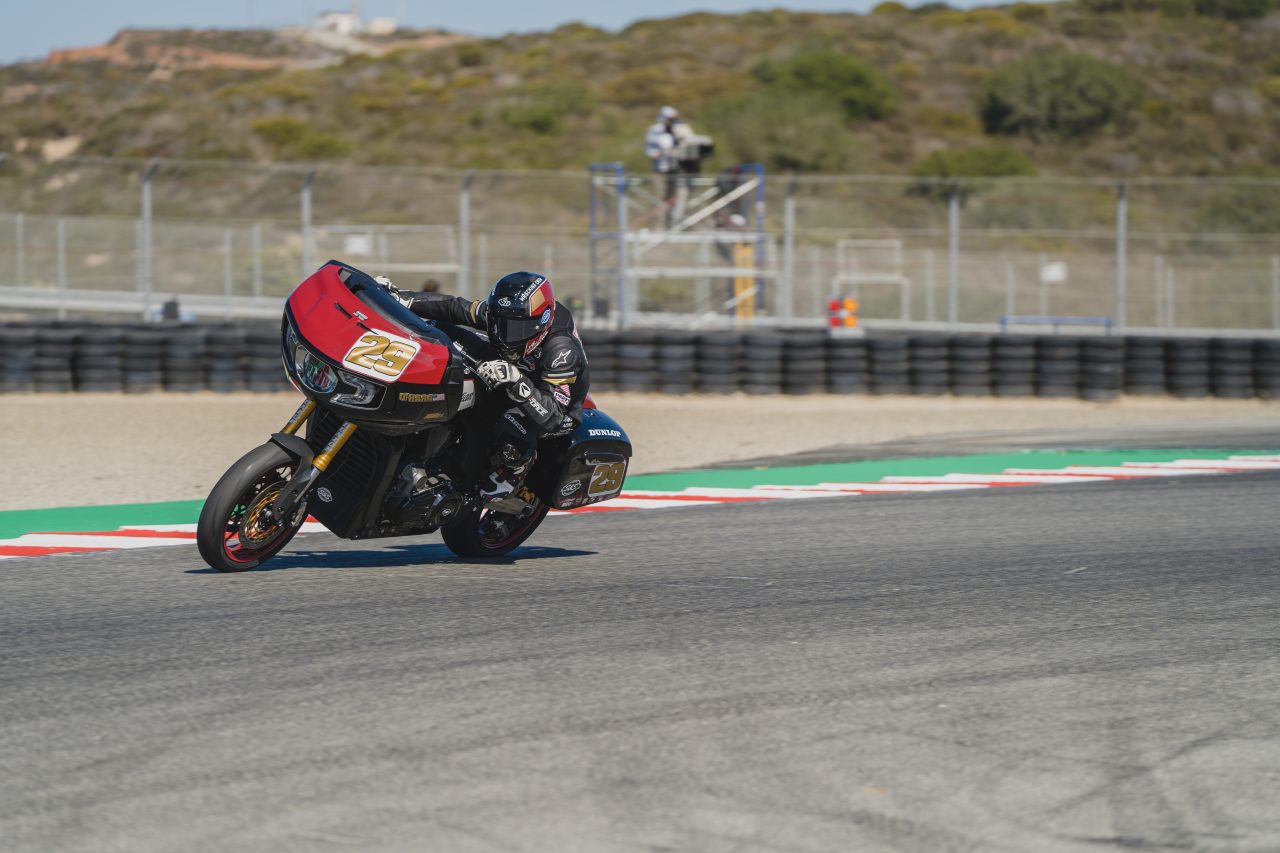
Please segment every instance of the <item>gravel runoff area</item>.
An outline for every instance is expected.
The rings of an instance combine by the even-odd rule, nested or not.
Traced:
[[[990,431],[1085,428],[1241,421],[1280,422],[1280,402],[1130,398],[1106,404],[1072,400],[837,396],[668,396],[645,394],[601,393],[596,402],[624,426],[636,447],[631,472],[643,473],[695,467],[851,445],[870,444],[927,436]],[[7,395],[0,398],[0,449],[5,460],[0,491],[0,510],[194,499],[203,499],[218,477],[236,459],[282,426],[299,401],[297,394],[179,394],[131,395],[86,393],[70,395]]]

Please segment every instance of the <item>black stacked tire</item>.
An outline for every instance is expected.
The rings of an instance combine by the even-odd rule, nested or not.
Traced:
[[[950,391],[957,396],[984,396],[992,394],[992,342],[989,336],[958,336],[950,339],[949,344],[950,378]]]
[[[32,329],[9,327],[0,327],[0,393],[11,393],[28,392],[34,390],[34,370],[36,355],[36,333]]]
[[[266,393],[287,390],[292,388],[283,367],[281,337],[279,326],[250,326],[245,333],[245,368],[246,386],[249,391]],[[219,357],[216,353],[210,352],[209,358],[215,360]]]
[[[1209,378],[1209,349],[1207,339],[1174,338],[1166,341],[1165,349],[1167,384],[1170,393],[1179,398],[1202,398],[1210,395]]]
[[[1255,392],[1258,397],[1269,400],[1280,399],[1280,339],[1254,340],[1254,359],[1253,363]]]
[[[822,332],[797,332],[787,336],[783,353],[783,392],[790,394],[812,394],[825,392],[827,383],[827,355]]]
[[[948,338],[941,336],[929,336],[909,338],[909,369],[912,394],[938,396],[948,393],[950,384],[950,348]]]
[[[1052,336],[1043,336],[1036,339],[1036,396],[1048,398],[1077,397],[1080,386],[1080,341],[1075,338]]]
[[[1167,393],[1167,380],[1164,339],[1138,336],[1125,337],[1124,372],[1123,388],[1126,394],[1147,395],[1162,395]]]
[[[210,328],[206,341],[206,384],[209,389],[216,392],[232,392],[245,390],[247,386],[246,367],[248,350],[247,333],[245,329],[234,327]],[[279,339],[276,335],[276,347],[274,351],[278,351]]]
[[[907,394],[911,392],[910,372],[909,368],[910,360],[908,340],[904,338],[871,338],[869,342],[870,366],[869,380],[872,392],[878,395]]]
[[[782,389],[783,373],[783,357],[785,341],[784,336],[767,332],[749,332],[743,336],[742,365],[742,390],[749,394],[759,395],[780,393]]]
[[[738,390],[742,368],[741,352],[742,344],[741,336],[735,332],[702,333],[696,337],[696,371],[695,376],[696,388],[700,393],[717,394],[728,394]]]
[[[591,391],[610,391],[615,389],[617,383],[618,361],[614,333],[608,330],[590,329],[581,329],[579,333],[588,361]]]
[[[1035,393],[1036,360],[1034,339],[1020,336],[1000,336],[993,339],[992,350],[992,390],[996,396],[1005,397],[1031,396]]]
[[[166,344],[166,331],[160,328],[141,327],[124,330],[122,338],[122,375],[123,391],[130,393],[141,393],[158,391],[163,388],[163,366]]]
[[[868,343],[864,338],[832,337],[827,340],[827,390],[834,394],[864,394],[868,391],[869,373]]]
[[[32,375],[34,392],[64,393],[73,389],[72,361],[76,345],[77,331],[63,323],[36,330]]]
[[[694,338],[690,333],[677,331],[659,331],[654,335],[655,345],[656,390],[660,393],[674,395],[685,395],[692,392],[694,383],[696,347]]]
[[[654,333],[649,330],[626,330],[619,334],[617,347],[618,359],[617,387],[620,391],[645,392],[654,390],[657,380],[657,374],[655,362],[656,348]]]
[[[205,389],[206,375],[206,330],[192,327],[175,327],[170,329],[165,337],[162,366],[163,386],[166,391],[181,392],[201,391]]]
[[[1124,381],[1124,341],[1119,338],[1086,338],[1080,342],[1080,396],[1087,400],[1098,402],[1110,401],[1118,398]]]
[[[1209,341],[1209,381],[1211,393],[1217,398],[1246,399],[1254,396],[1253,340],[1240,338],[1214,338]]]
[[[117,329],[90,326],[76,336],[72,368],[74,390],[86,392],[120,392],[123,386],[123,333]]]

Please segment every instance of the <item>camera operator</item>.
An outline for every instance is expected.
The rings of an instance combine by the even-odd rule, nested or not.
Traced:
[[[667,207],[667,227],[683,219],[688,196],[689,182],[686,176],[700,174],[702,159],[712,152],[712,140],[708,137],[694,134],[689,125],[681,119],[677,110],[671,106],[663,106],[660,111],[658,121],[647,130],[645,142],[645,151],[653,165],[654,172],[661,177],[660,193]]]

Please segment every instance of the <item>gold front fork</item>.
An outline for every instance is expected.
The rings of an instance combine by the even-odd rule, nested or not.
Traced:
[[[314,458],[312,463],[315,469],[321,472],[325,471],[335,456],[341,449],[356,430],[356,426],[349,422],[344,422],[337,432],[333,435],[321,452]]]
[[[316,402],[306,398],[280,432],[291,435],[295,434],[316,409]]]
[[[314,458],[312,464],[316,473],[325,471],[335,457],[356,430],[356,426],[349,422],[344,422],[330,439],[325,446]],[[302,403],[294,414],[282,429],[282,433],[294,435],[316,410],[316,403],[308,398]]]

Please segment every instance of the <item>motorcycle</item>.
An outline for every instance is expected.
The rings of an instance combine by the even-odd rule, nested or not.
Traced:
[[[497,357],[484,336],[472,329],[420,319],[366,273],[338,261],[328,261],[288,296],[282,319],[282,359],[287,377],[306,398],[280,431],[232,465],[213,488],[202,509],[197,530],[198,552],[211,567],[227,573],[252,569],[280,552],[310,516],[340,537],[352,540],[440,533],[448,549],[462,558],[492,558],[507,554],[531,536],[551,509],[566,510],[608,500],[620,494],[633,448],[623,428],[586,398],[580,424],[566,418],[562,429],[543,438],[523,487],[510,496],[487,501],[479,495],[479,472],[465,463],[470,441],[488,445],[494,408],[506,392],[485,386],[476,369],[481,361]]]

